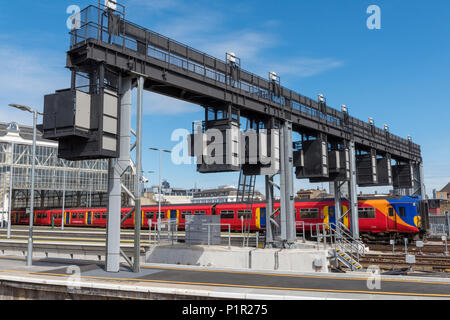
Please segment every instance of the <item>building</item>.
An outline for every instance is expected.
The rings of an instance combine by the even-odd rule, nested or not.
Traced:
[[[65,192],[65,208],[94,207],[106,207],[108,200],[107,194],[108,180],[108,160],[67,161],[58,158],[58,142],[42,139],[42,133],[38,131],[36,145],[35,170],[35,199],[34,203],[36,209],[61,208],[63,196]],[[15,123],[0,123],[0,189],[1,211],[8,211],[11,202],[11,210],[22,210],[29,207],[30,201],[33,127],[27,126],[22,126]],[[133,192],[134,188],[134,177],[129,170],[123,177],[123,184]],[[130,200],[127,194],[123,193],[123,205],[128,205]]]
[[[238,196],[238,191],[236,187],[232,186],[221,186],[216,189],[207,189],[196,192],[194,194],[191,202],[196,204],[209,203],[228,203],[237,202]],[[255,202],[264,201],[265,199],[263,195],[257,190],[254,191],[253,200]]]
[[[144,196],[146,205],[153,205],[158,203],[160,197],[161,199],[161,203],[168,204],[182,204],[191,203],[192,198],[194,193],[202,190],[195,188],[189,189],[179,188],[175,188],[171,187],[168,181],[164,180],[161,184],[161,197],[159,192],[159,186],[153,186],[144,189]]]
[[[436,199],[443,200],[450,200],[450,183],[448,183],[443,189],[438,192],[436,192]]]
[[[315,191],[315,189],[306,190],[300,189],[302,190],[298,191],[295,200],[301,200],[320,199],[332,197],[326,190],[320,190],[318,187]]]
[[[441,213],[444,214],[450,213],[450,201],[448,200],[443,200],[445,201],[441,201],[440,208]]]

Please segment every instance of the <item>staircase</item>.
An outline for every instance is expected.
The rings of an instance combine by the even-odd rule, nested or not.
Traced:
[[[331,224],[331,229],[334,234],[335,238],[334,257],[342,264],[351,270],[355,271],[358,270],[362,270],[362,266],[359,262],[360,257],[365,255],[365,246],[359,239],[355,239],[348,228],[339,221],[337,225]]]
[[[358,239],[354,239],[349,229],[343,223],[333,224],[324,223],[320,224],[314,224],[310,226],[311,234],[311,238],[317,239],[318,248],[323,240],[324,249],[328,249],[331,244],[330,254],[336,268],[342,265],[353,271],[361,270],[363,269],[359,261],[360,257],[365,255],[365,245]],[[313,233],[315,230],[315,236]]]
[[[348,268],[352,270],[362,270],[362,267],[359,262],[344,251],[342,249],[338,248],[336,249],[335,250],[335,254],[338,260]]]

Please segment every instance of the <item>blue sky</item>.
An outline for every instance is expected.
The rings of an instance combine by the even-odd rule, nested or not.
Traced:
[[[440,189],[450,181],[450,150],[448,128],[450,117],[450,80],[450,25],[449,21],[450,3],[446,0],[391,0],[387,1],[283,0],[278,1],[252,0],[245,1],[223,0],[121,0],[127,7],[127,19],[220,58],[224,58],[226,51],[233,51],[241,58],[243,68],[265,77],[269,71],[275,71],[280,75],[282,84],[304,95],[315,98],[318,93],[323,93],[333,108],[346,103],[352,115],[366,121],[369,116],[374,118],[377,126],[388,124],[392,133],[405,137],[410,134],[415,142],[421,145],[425,164],[425,177],[428,194],[435,188]],[[25,114],[9,110],[7,104],[13,102],[42,107],[43,95],[69,86],[69,73],[65,68],[65,53],[69,47],[66,10],[69,5],[78,5],[82,8],[97,1],[55,0],[16,0],[4,6],[0,13],[0,120],[31,124],[31,119]],[[170,140],[171,132],[179,127],[190,130],[192,121],[202,119],[203,113],[201,107],[149,93],[144,96],[145,111],[144,122],[144,145],[171,149],[177,143]],[[196,173],[195,166],[177,166],[171,163],[170,156],[163,155],[163,175],[173,186],[190,187],[196,184],[201,187],[214,187],[218,185],[237,183],[238,174],[219,174],[203,175]],[[370,30],[366,27],[367,7],[374,4],[381,8],[381,30]],[[159,158],[156,153],[145,150],[144,155],[144,169],[157,171]],[[295,180],[295,189],[311,187],[304,181]],[[263,192],[263,178],[258,178],[257,187]],[[158,180],[155,174],[149,176],[154,183]]]

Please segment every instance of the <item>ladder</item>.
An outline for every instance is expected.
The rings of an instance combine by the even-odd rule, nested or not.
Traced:
[[[251,222],[253,202],[254,202],[255,185],[256,181],[256,175],[245,175],[241,169],[239,178],[236,202],[241,203],[246,203],[246,211],[251,210],[249,215],[246,214],[243,222],[244,226],[243,227],[244,234],[243,243],[243,247],[245,244],[248,246]]]
[[[237,196],[236,201],[239,202],[244,203],[248,203],[253,202],[254,192],[255,189],[256,175],[245,175],[241,169],[238,185]]]

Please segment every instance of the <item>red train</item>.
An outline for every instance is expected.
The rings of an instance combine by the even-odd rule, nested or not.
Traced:
[[[415,235],[422,231],[422,218],[429,213],[422,209],[420,199],[413,197],[400,197],[396,198],[380,198],[362,199],[358,200],[360,233],[368,235],[393,234]],[[232,230],[238,231],[242,230],[242,221],[249,221],[251,231],[261,230],[265,229],[265,203],[254,203],[251,208],[245,204],[229,203],[231,204],[205,204],[165,205],[161,206],[161,218],[176,221],[180,229],[184,229],[185,215],[221,215],[222,229],[228,229],[228,223]],[[300,201],[295,203],[297,229],[310,230],[312,224],[335,222],[334,211],[334,200],[325,199],[313,201]],[[106,209],[67,209],[64,216],[65,226],[72,226],[105,227],[107,222],[107,214]],[[47,226],[51,225],[60,226],[62,218],[62,210],[36,210],[34,220],[35,225]],[[155,224],[158,218],[158,206],[147,206],[142,208],[142,227],[148,229],[150,220]],[[27,213],[18,211],[12,213],[13,224],[25,225],[29,223]],[[122,228],[134,228],[134,214],[123,222]],[[344,200],[342,204],[342,213],[348,212],[348,202]],[[129,212],[131,208],[122,208],[122,218]],[[349,227],[349,219],[348,215],[344,217],[345,226]],[[275,203],[275,209],[279,208],[279,203]]]

